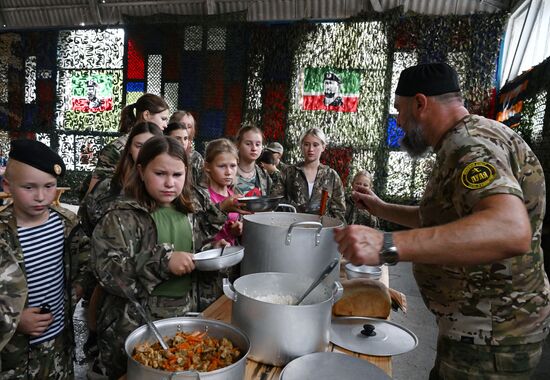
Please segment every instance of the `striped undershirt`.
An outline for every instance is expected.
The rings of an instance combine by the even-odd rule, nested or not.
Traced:
[[[64,228],[59,215],[55,212],[51,212],[48,219],[43,225],[32,227],[18,227],[18,234],[23,253],[28,285],[28,307],[39,307],[44,304],[48,304],[53,315],[54,319],[42,335],[29,340],[31,344],[38,344],[51,339],[60,333],[64,327],[64,268],[63,259],[64,237]]]

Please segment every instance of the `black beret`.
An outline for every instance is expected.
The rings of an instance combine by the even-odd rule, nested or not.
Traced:
[[[431,63],[427,64],[421,64],[406,68],[401,72],[395,94],[401,96],[410,97],[420,93],[429,96],[434,96],[454,92],[460,92],[460,88],[456,71],[452,67],[445,63]]]
[[[339,83],[341,82],[340,79],[335,73],[331,72],[326,72],[324,76],[324,80],[330,80],[335,81]]]
[[[11,143],[11,149],[8,157],[31,166],[35,168],[50,174],[56,177],[61,176],[65,173],[65,165],[61,157],[46,145],[36,140],[25,139],[13,140]]]

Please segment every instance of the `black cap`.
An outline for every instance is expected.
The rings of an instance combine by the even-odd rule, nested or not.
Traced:
[[[460,88],[456,71],[452,67],[445,63],[432,63],[428,64],[421,64],[404,69],[401,73],[395,93],[396,95],[410,97],[420,93],[429,96],[434,96],[454,92],[460,92]]]
[[[326,72],[324,76],[324,80],[330,80],[335,81],[339,83],[342,81],[340,79],[335,73],[331,72]]]
[[[51,174],[56,177],[64,175],[66,169],[63,161],[59,155],[52,150],[46,145],[36,140],[24,139],[14,140],[11,143],[11,149],[9,154],[9,158],[24,163],[47,173]]]

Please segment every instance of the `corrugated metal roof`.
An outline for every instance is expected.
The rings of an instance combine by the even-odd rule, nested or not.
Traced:
[[[123,23],[123,15],[144,16],[162,13],[188,15],[201,15],[227,13],[247,10],[247,21],[317,19],[338,19],[350,17],[369,10],[388,10],[402,5],[406,13],[410,11],[423,14],[444,15],[455,14],[459,15],[483,12],[494,12],[502,10],[510,10],[512,6],[524,0],[5,0],[0,3],[0,26],[4,25],[4,29],[27,29],[47,27],[69,27],[83,24],[87,26],[104,25],[115,25]]]

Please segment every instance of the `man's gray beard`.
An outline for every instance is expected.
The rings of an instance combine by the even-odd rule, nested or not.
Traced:
[[[413,158],[417,158],[422,156],[427,153],[430,147],[424,138],[422,129],[419,125],[415,123],[414,127],[401,139],[400,144],[405,151]]]

